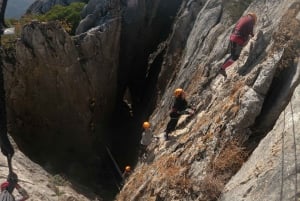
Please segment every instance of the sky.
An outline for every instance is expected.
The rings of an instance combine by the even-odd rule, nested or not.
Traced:
[[[27,9],[35,0],[8,0],[6,9],[5,16],[7,18],[14,18],[18,19],[25,13]]]

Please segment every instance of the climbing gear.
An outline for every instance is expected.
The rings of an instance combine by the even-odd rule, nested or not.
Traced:
[[[1,189],[1,191],[6,190],[9,185],[9,183],[10,182],[6,181],[2,183],[0,187]]]
[[[246,15],[250,15],[254,20],[254,24],[256,24],[257,20],[257,15],[255,13],[251,12],[250,12]]]
[[[15,199],[11,193],[10,193],[6,190],[5,190],[1,192],[0,197],[0,201],[15,201]]]
[[[181,88],[177,88],[176,90],[175,88],[174,95],[175,97],[179,97],[183,92],[183,89]]]
[[[148,122],[144,122],[143,124],[143,128],[146,129],[150,128],[150,123]]]
[[[131,167],[130,166],[126,166],[125,169],[126,172],[130,172],[131,171]]]
[[[7,180],[9,184],[8,189],[7,187],[8,192],[12,193],[15,188],[16,187],[18,182],[18,178],[17,174],[16,174],[13,172],[9,173],[9,174],[7,178]]]
[[[123,176],[121,171],[117,163],[112,154],[107,146],[106,147],[107,152],[111,159],[117,171],[122,179],[123,179]]]

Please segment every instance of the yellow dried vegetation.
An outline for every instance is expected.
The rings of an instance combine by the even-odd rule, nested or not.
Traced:
[[[217,177],[210,173],[211,174],[207,174],[207,176],[201,181],[200,186],[200,190],[202,194],[202,196],[201,200],[206,201],[214,201],[218,199],[224,187],[224,182]]]
[[[214,135],[214,133],[212,132],[207,132],[207,134],[202,137],[202,140],[204,144],[208,143],[208,141],[212,139]]]
[[[164,178],[164,180],[163,181],[167,183],[169,189],[174,189],[178,190],[182,192],[187,192],[191,187],[191,180],[187,177],[186,172],[187,168],[183,165],[178,163],[177,161],[177,157],[175,156],[164,156],[157,160],[154,165],[154,168],[158,170],[157,173],[160,178]]]
[[[246,150],[244,146],[243,148],[236,140],[233,140],[226,145],[221,152],[214,160],[212,163],[212,170],[214,175],[222,175],[225,180],[227,179],[237,172],[245,161],[249,154]]]
[[[230,94],[226,100],[225,100],[225,104],[223,104],[222,108],[223,114],[231,118],[234,118],[237,114],[240,109],[240,105],[239,101],[240,97],[244,94],[244,88],[245,84],[244,81],[240,80],[238,81],[237,81],[230,92]],[[220,122],[220,119],[219,120]]]
[[[202,194],[201,200],[210,201],[214,201],[218,199],[225,185],[231,177],[233,175],[237,172],[245,161],[248,156],[248,154],[244,147],[240,146],[237,141],[232,141],[227,144],[223,149],[221,153],[215,158],[211,162],[210,170],[204,178],[200,183],[200,190]]]

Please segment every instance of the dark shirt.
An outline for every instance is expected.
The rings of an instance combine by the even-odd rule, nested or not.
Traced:
[[[176,98],[171,111],[170,116],[174,118],[175,118],[179,117],[182,113],[184,111],[188,108],[188,104],[186,100],[180,96]]]

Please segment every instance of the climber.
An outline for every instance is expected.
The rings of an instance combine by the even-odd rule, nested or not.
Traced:
[[[122,175],[123,179],[123,181],[127,179],[130,175],[132,173],[131,168],[128,164],[127,167],[126,165],[124,171]]]
[[[169,138],[169,133],[175,130],[177,123],[179,119],[182,114],[190,114],[190,115],[194,113],[194,109],[190,106],[188,104],[185,98],[185,93],[183,89],[181,88],[177,88],[174,92],[175,100],[170,113],[169,115],[171,119],[170,120],[167,125],[164,135],[165,140],[168,140]],[[193,111],[187,111],[188,107],[189,108]]]
[[[16,174],[12,172],[8,177],[7,180],[0,185],[1,191],[0,197],[0,201],[24,201],[28,199],[29,197],[27,191],[18,184],[18,178]],[[12,193],[15,188],[16,188],[18,192],[22,197],[16,200],[12,194]]]
[[[144,131],[143,130],[142,137],[140,143],[141,144],[140,153],[139,155],[141,159],[145,158],[147,154],[147,147],[152,141],[153,135],[152,131],[150,127],[150,123],[146,121],[146,122],[143,123],[143,127]]]
[[[226,74],[225,69],[228,67],[235,61],[239,58],[242,49],[247,43],[249,39],[249,34],[252,38],[254,36],[253,32],[254,26],[255,25],[257,21],[257,17],[255,13],[248,13],[248,14],[240,18],[233,30],[233,31],[230,36],[230,42],[231,54],[225,61],[222,65],[219,71],[222,75],[226,77]]]

